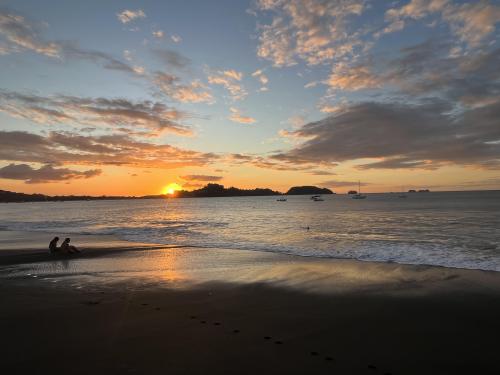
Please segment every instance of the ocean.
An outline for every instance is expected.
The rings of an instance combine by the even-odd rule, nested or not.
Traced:
[[[346,195],[323,195],[324,201],[313,202],[309,196],[288,196],[286,202],[279,202],[276,197],[245,197],[100,201],[18,203],[0,204],[0,229],[50,232],[74,234],[112,234],[119,238],[130,241],[191,246],[202,248],[216,248],[264,251],[322,258],[341,258],[409,264],[419,264],[500,271],[500,191],[478,191],[474,192],[447,192],[409,193],[406,199],[398,198],[398,194],[369,194],[366,200],[355,200]]]

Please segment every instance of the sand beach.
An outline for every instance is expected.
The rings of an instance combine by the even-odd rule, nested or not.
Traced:
[[[10,373],[88,373],[251,374],[490,374],[498,373],[498,334],[500,330],[500,275],[494,272],[437,267],[311,258],[260,252],[174,247],[124,243],[110,236],[74,236],[74,241],[89,244],[84,252],[75,256],[58,256],[54,259],[46,250],[42,239],[50,239],[52,234],[1,231],[0,269],[2,302],[0,312],[2,338],[3,367]]]

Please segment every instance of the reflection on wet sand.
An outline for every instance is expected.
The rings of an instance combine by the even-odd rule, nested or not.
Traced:
[[[489,284],[489,288],[500,288],[497,273],[484,271],[473,271],[439,267],[402,265],[397,264],[309,258],[253,251],[237,251],[222,249],[182,248],[155,249],[145,248],[141,250],[104,253],[100,256],[89,256],[85,254],[73,258],[13,266],[8,273],[10,277],[22,276],[28,273],[49,278],[65,277],[84,278],[89,281],[108,284],[129,279],[138,280],[148,284],[159,284],[167,287],[184,288],[207,282],[224,282],[242,284],[263,283],[317,293],[367,292],[374,293],[427,293],[431,290],[454,287],[458,288],[465,283]]]

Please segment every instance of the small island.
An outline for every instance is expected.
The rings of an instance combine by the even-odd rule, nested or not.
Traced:
[[[226,188],[222,185],[213,183],[210,183],[205,186],[199,189],[191,191],[180,190],[175,192],[174,196],[181,198],[208,197],[226,197],[249,196],[264,196],[281,195],[282,193],[266,188],[245,189],[241,189],[233,187]]]
[[[322,188],[314,186],[294,186],[287,191],[286,195],[308,195],[329,194],[335,194],[334,192],[327,188]]]

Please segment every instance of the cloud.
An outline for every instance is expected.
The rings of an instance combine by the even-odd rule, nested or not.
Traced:
[[[262,86],[260,89],[260,91],[267,91],[267,87],[266,86],[269,81],[268,77],[265,75],[263,71],[259,69],[252,73],[252,77],[255,77],[260,82]]]
[[[200,188],[204,185],[200,183],[193,183],[187,182],[189,183],[183,183],[182,185],[182,189],[193,189]]]
[[[116,14],[120,22],[124,24],[128,23],[134,20],[142,18],[146,18],[146,15],[143,10],[139,9],[135,10],[128,10],[126,9]]]
[[[370,185],[370,183],[354,181],[333,180],[326,180],[328,181],[319,182],[316,184],[321,186],[336,187],[355,187],[357,188],[359,183],[361,186],[365,186]]]
[[[283,171],[300,171],[309,172],[318,166],[317,163],[302,163],[298,164],[292,161],[284,160],[277,160],[269,157],[256,155],[232,153],[224,156],[224,160],[228,163],[234,165],[248,165],[253,167]],[[338,165],[334,163],[324,164],[328,167],[332,167]]]
[[[414,95],[438,95],[470,107],[478,106],[498,101],[500,97],[500,72],[497,68],[500,63],[500,48],[492,48],[455,56],[448,53],[452,47],[449,42],[435,41],[427,41],[417,45],[404,48],[401,55],[397,58],[387,63],[387,71],[380,76],[372,79],[388,82],[398,86],[404,92]]]
[[[28,50],[51,57],[58,57],[60,54],[60,47],[57,43],[45,41],[40,37],[37,29],[21,15],[15,14],[4,10],[0,10],[0,34],[7,40],[8,44],[3,47],[3,54],[24,50]]]
[[[77,43],[68,41],[45,41],[39,35],[37,27],[22,16],[11,12],[0,10],[0,34],[6,39],[6,43],[3,47],[0,45],[0,54],[6,54],[20,52],[28,50],[52,58],[72,60],[70,59],[84,60],[99,64],[108,69],[121,71],[135,75],[143,73],[137,67],[133,67],[119,60],[104,52],[81,48]]]
[[[339,58],[352,53],[355,46],[360,43],[359,35],[348,28],[348,19],[362,14],[365,8],[365,0],[326,1],[320,0],[291,0],[289,1],[257,1],[257,10],[264,12],[271,12],[273,15],[271,23],[258,26],[259,36],[259,45],[257,51],[259,57],[272,61],[274,65],[279,67],[296,65],[298,59],[304,60],[308,65],[315,65],[330,61],[335,58]]]
[[[443,21],[447,23],[454,34],[471,46],[478,46],[481,42],[495,31],[496,23],[500,22],[500,6],[492,4],[486,0],[470,3],[456,4],[448,0],[411,0],[410,2],[398,8],[391,8],[386,12],[385,17],[390,24],[383,30],[381,34],[398,31],[404,28],[405,24],[404,20],[409,19],[418,20],[431,15],[436,14],[440,16]]]
[[[134,102],[126,99],[120,98],[109,99],[105,98],[84,98],[72,96],[57,95],[53,96],[42,96],[5,91],[0,91],[0,111],[15,117],[24,119],[41,124],[67,124],[88,125],[119,129],[124,129],[130,132],[146,131],[155,134],[163,132],[169,132],[181,135],[191,135],[192,131],[186,126],[177,122],[187,116],[186,114],[159,102],[145,101]]]
[[[195,175],[190,175],[178,176],[182,179],[188,181],[199,181],[210,182],[219,181],[223,179],[223,177],[222,176],[202,175],[197,175],[193,174]]]
[[[318,170],[315,170],[308,172],[308,174],[313,175],[319,176],[323,176],[336,175],[336,173],[330,171]]]
[[[101,64],[105,69],[116,70],[128,73],[137,74],[136,69],[132,66],[117,59],[106,53],[99,51],[80,48],[76,43],[70,42],[59,42],[59,47],[61,52],[61,56],[67,59],[86,60],[97,64]]]
[[[243,73],[235,71],[236,70],[228,70],[220,72],[221,73],[225,76],[237,81],[241,81],[241,80],[243,77]]]
[[[232,100],[240,100],[244,98],[247,94],[246,90],[244,89],[242,85],[238,83],[243,78],[243,73],[232,70],[226,70],[220,71],[212,72],[208,74],[208,83],[216,85],[220,85],[227,89],[231,96]]]
[[[257,121],[253,118],[248,116],[241,115],[240,110],[232,107],[230,108],[231,114],[229,117],[231,121],[240,123],[245,124],[252,124],[256,122]]]
[[[491,4],[487,1],[482,1],[475,3],[467,3],[456,6],[443,14],[443,18],[449,23],[453,31],[463,40],[473,46],[479,45],[486,37],[495,32],[496,27],[496,23],[500,22],[500,6]]]
[[[357,90],[380,87],[382,83],[379,78],[372,74],[368,65],[362,65],[350,66],[343,62],[335,64],[331,74],[326,82],[331,88],[339,90],[357,91]]]
[[[497,123],[500,112],[500,102],[490,105],[455,113],[447,102],[435,98],[418,103],[384,103],[370,102],[354,104],[337,113],[322,120],[307,124],[292,133],[298,137],[302,137],[306,140],[289,151],[274,154],[269,158],[279,161],[298,164],[311,163],[321,164],[366,159],[378,159],[372,162],[363,162],[356,167],[361,169],[404,168],[415,168],[436,169],[443,165],[461,165],[495,169],[500,168],[500,128]]]
[[[164,31],[162,30],[155,30],[157,31],[152,31],[152,35],[156,38],[160,39],[164,37]]]
[[[0,178],[6,179],[23,180],[28,184],[43,183],[62,181],[66,181],[76,179],[88,179],[99,175],[103,172],[99,169],[94,169],[81,172],[82,171],[73,170],[65,168],[55,168],[50,165],[45,165],[37,169],[33,168],[27,164],[10,164],[0,169]]]
[[[179,35],[173,34],[174,35],[170,35],[172,36],[170,37],[173,42],[177,44],[181,42],[182,40],[182,39]]]
[[[87,136],[65,132],[51,132],[46,136],[20,131],[0,131],[0,160],[29,163],[65,164],[72,165],[105,165],[168,169],[186,167],[204,166],[219,159],[218,155],[179,148],[166,144],[159,144],[137,140],[128,135],[120,134],[93,136]]]
[[[175,51],[166,49],[155,49],[151,52],[158,58],[166,65],[173,68],[179,69],[183,69],[190,65],[191,61],[190,59]]]
[[[188,84],[181,84],[179,77],[169,74],[161,72],[156,72],[153,81],[160,91],[165,95],[177,101],[185,103],[214,103],[215,101],[209,88],[200,81],[199,80],[195,80]]]

